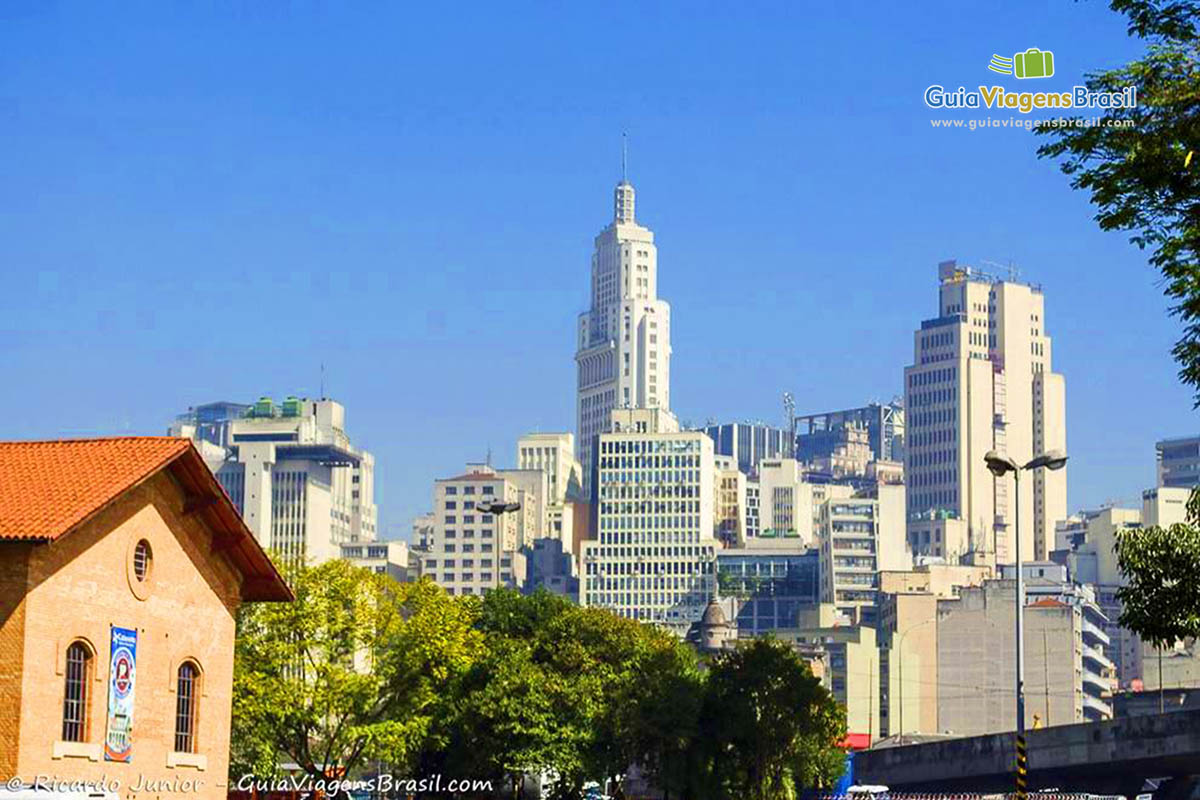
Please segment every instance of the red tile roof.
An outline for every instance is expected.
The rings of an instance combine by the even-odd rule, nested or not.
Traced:
[[[243,578],[243,600],[284,600],[292,598],[289,589],[189,440],[175,437],[122,437],[116,438],[12,442],[0,442],[0,540],[51,541],[74,530],[126,492],[169,467],[189,495],[206,500],[204,518],[214,535],[227,543],[226,551]]]
[[[52,540],[72,529],[125,491],[149,477],[190,447],[186,439],[163,437],[130,437],[125,438],[20,442],[0,442],[0,538]]]

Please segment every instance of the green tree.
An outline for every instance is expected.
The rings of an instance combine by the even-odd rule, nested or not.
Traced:
[[[1164,527],[1125,530],[1118,533],[1116,548],[1119,567],[1128,582],[1116,592],[1122,607],[1120,623],[1157,647],[1167,647],[1182,639],[1200,636],[1200,504],[1200,491],[1193,490],[1187,506],[1187,522]]]
[[[787,644],[770,638],[756,640],[716,657],[709,672],[701,729],[709,754],[714,796],[754,800],[776,800],[795,797],[799,786],[827,786],[840,775],[844,755],[837,744],[845,735],[844,711],[815,678],[805,662]]]
[[[235,655],[231,773],[273,775],[282,760],[294,762],[314,778],[336,771],[350,774],[370,758],[405,765],[424,740],[453,680],[468,669],[482,651],[482,635],[471,626],[477,609],[469,603],[457,602],[431,583],[402,584],[336,559],[316,567],[297,567],[286,573],[297,599],[290,604],[257,604],[245,606],[239,616]]]
[[[693,650],[671,637],[666,641],[658,642],[640,666],[639,675],[624,706],[630,718],[626,728],[641,767],[651,782],[662,790],[664,799],[697,797],[703,784],[704,766],[700,743],[700,719],[705,685]]]
[[[578,754],[569,736],[563,736],[563,711],[572,701],[567,681],[535,662],[533,650],[529,645],[514,639],[501,637],[490,643],[488,654],[473,665],[460,685],[461,697],[450,742],[447,764],[456,776],[491,777],[497,786],[509,786],[516,797],[523,795],[523,777],[554,769],[578,770]]]
[[[1097,210],[1095,218],[1103,230],[1131,231],[1131,241],[1150,252],[1150,263],[1163,275],[1166,294],[1173,300],[1172,313],[1180,318],[1184,333],[1173,348],[1183,382],[1193,388],[1195,402],[1200,405],[1200,143],[1200,43],[1197,38],[1200,1],[1111,0],[1110,7],[1129,17],[1129,34],[1144,39],[1149,44],[1147,55],[1122,67],[1088,74],[1086,84],[1093,91],[1118,92],[1129,86],[1137,87],[1137,107],[1105,110],[1099,125],[1087,127],[1040,127],[1036,132],[1051,139],[1037,150],[1040,157],[1061,159],[1061,170],[1072,179],[1072,187],[1088,191]]]

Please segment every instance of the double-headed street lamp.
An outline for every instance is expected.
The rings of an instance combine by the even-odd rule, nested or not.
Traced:
[[[1009,456],[990,451],[984,457],[987,467],[997,478],[1001,478],[1008,472],[1013,472],[1015,484],[1015,504],[1014,523],[1016,590],[1016,708],[1017,794],[1020,799],[1025,797],[1026,759],[1024,725],[1024,644],[1023,633],[1024,585],[1021,563],[1020,502],[1019,479],[1022,471],[1044,467],[1053,470],[1061,469],[1066,463],[1068,456],[1060,450],[1051,450],[1037,456],[1021,467]]]
[[[508,503],[497,501],[482,501],[475,505],[474,510],[483,514],[493,514],[498,515],[515,511],[520,510],[521,506],[520,502]]]

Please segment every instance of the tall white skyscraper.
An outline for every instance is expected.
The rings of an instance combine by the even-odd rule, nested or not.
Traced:
[[[1044,560],[1053,546],[1055,523],[1066,518],[1066,470],[1023,473],[1019,497],[1014,497],[1012,476],[995,479],[985,466],[984,456],[990,449],[1005,453],[1021,464],[1044,451],[1066,448],[1064,376],[1052,372],[1051,341],[1045,330],[1044,297],[1039,286],[999,278],[949,260],[939,264],[939,316],[924,321],[914,335],[914,363],[905,370],[907,439],[905,469],[909,517],[908,533],[913,553],[1009,564],[1014,558],[1015,517],[1019,503],[1023,560]]]
[[[613,221],[596,237],[591,266],[591,300],[589,310],[579,316],[577,363],[577,449],[582,471],[585,496],[589,496],[594,482],[594,449],[597,435],[608,430],[613,408],[669,408],[670,346],[670,305],[657,298],[657,256],[653,232],[635,222],[635,189],[625,178],[615,187]]]
[[[172,435],[191,437],[205,455],[206,461],[260,543],[285,559],[316,564],[339,556],[341,544],[375,541],[377,537],[377,509],[374,502],[373,455],[352,445],[345,429],[345,409],[340,403],[326,398],[313,400],[290,397],[278,405],[265,396],[252,405],[217,403],[200,406],[177,418],[170,430]]]

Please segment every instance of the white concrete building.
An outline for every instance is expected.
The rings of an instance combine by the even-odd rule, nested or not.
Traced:
[[[560,504],[576,499],[580,493],[582,469],[575,455],[575,437],[571,432],[559,433],[531,433],[521,437],[517,443],[517,469],[528,470],[540,470],[546,473],[550,494],[548,501],[550,505]]]
[[[399,582],[409,582],[415,580],[419,573],[419,568],[414,562],[408,543],[403,541],[393,540],[387,541],[344,543],[340,545],[340,557],[359,567],[368,569],[378,574],[385,574]]]
[[[570,433],[532,433],[519,438],[517,445],[518,469],[544,472],[547,489],[542,533],[533,542],[529,563],[530,588],[544,587],[552,591],[574,597],[578,594],[578,566],[575,525],[576,506],[582,499],[582,470],[575,456],[575,436]]]
[[[670,305],[657,298],[657,255],[653,232],[635,222],[635,190],[624,178],[615,188],[613,221],[596,237],[591,266],[590,308],[579,317],[577,348],[577,454],[582,467],[585,496],[591,497],[593,470],[593,449],[596,437],[608,429],[612,409],[629,407],[669,409],[670,405]]]
[[[714,536],[714,460],[712,440],[701,431],[680,431],[674,418],[664,409],[630,409],[611,412],[612,432],[598,436],[598,531],[595,539],[583,542],[581,605],[608,608],[623,616],[660,624],[683,636],[693,622],[699,619],[714,591],[715,552],[719,545]]]
[[[225,419],[219,424],[220,438],[228,443],[221,462],[209,464],[260,544],[284,558],[316,563],[339,557],[340,544],[373,541],[377,538],[377,510],[374,501],[373,456],[353,446],[345,430],[345,407],[330,399],[313,400],[290,397],[279,405],[264,397],[243,412],[244,416]],[[205,426],[190,430],[185,422],[177,421],[171,432],[181,435],[207,436]]]
[[[814,517],[813,486],[805,481],[803,465],[793,458],[780,458],[761,461],[758,468],[758,515],[759,519],[757,536],[763,538],[795,538],[807,546],[814,545]]]
[[[876,625],[877,600],[880,571],[911,570],[912,560],[905,533],[905,490],[903,485],[883,484],[876,487],[873,496],[858,496],[825,500],[818,514],[818,537],[821,556],[821,601],[835,607],[845,624]]]
[[[422,557],[421,574],[429,576],[453,595],[477,595],[497,587],[523,588],[526,578],[526,551],[532,541],[524,502],[520,511],[497,515],[476,510],[477,504],[498,502],[521,503],[526,490],[515,480],[485,465],[471,464],[462,475],[435,481],[433,493],[434,523],[429,552]]]
[[[1020,464],[1049,449],[1066,450],[1064,377],[1052,371],[1051,341],[1045,330],[1044,297],[1039,286],[996,277],[950,260],[939,264],[939,316],[924,321],[914,335],[914,363],[905,370],[906,447],[905,471],[911,536],[923,532],[920,522],[938,518],[961,520],[952,541],[930,551],[945,558],[1006,563],[1013,561],[1015,504],[1020,504],[1023,559],[1044,560],[1053,546],[1055,522],[1066,517],[1066,472],[1043,470],[1023,474],[1019,498],[1013,496],[1013,477],[995,479],[985,466],[984,456],[990,449],[1009,454]]]

